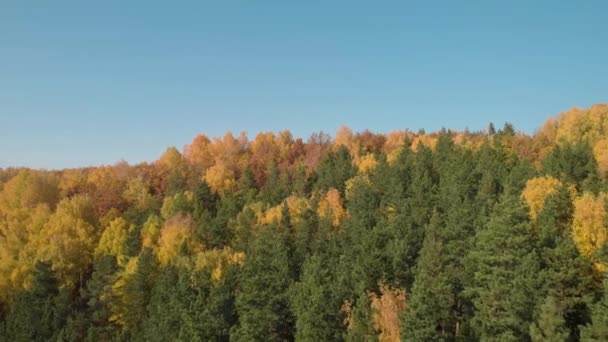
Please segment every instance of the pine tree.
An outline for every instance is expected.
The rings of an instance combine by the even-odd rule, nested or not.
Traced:
[[[291,284],[288,248],[280,237],[284,232],[278,231],[277,226],[274,224],[267,227],[253,243],[247,254],[247,258],[241,270],[236,300],[236,307],[239,318],[238,325],[231,334],[231,340],[240,341],[278,341],[291,338],[293,331],[293,323],[292,314],[289,309],[288,296],[287,290]]]
[[[592,307],[592,320],[591,324],[581,328],[581,341],[585,342],[598,341],[608,341],[608,281],[604,281],[603,296],[601,300]]]
[[[360,294],[351,312],[350,323],[345,336],[345,341],[350,342],[371,342],[378,341],[378,336],[373,327],[372,310],[370,300],[366,292]]]
[[[562,342],[567,341],[569,335],[569,331],[565,325],[565,321],[556,301],[555,297],[547,297],[540,309],[537,320],[530,325],[530,336],[533,342]]]
[[[124,322],[124,333],[132,338],[141,334],[143,321],[146,316],[146,308],[150,300],[152,284],[152,278],[155,271],[156,263],[155,257],[151,249],[144,247],[137,260],[137,266],[135,272],[128,279],[124,286],[123,297],[127,300],[123,300],[124,310],[123,318]]]
[[[436,212],[432,218],[427,230],[417,267],[416,275],[411,294],[409,305],[404,314],[402,322],[402,340],[407,341],[419,341],[442,340],[448,339],[450,335],[451,308],[454,304],[451,285],[445,270],[445,261],[443,257],[445,251],[438,235],[441,223],[439,216]]]
[[[50,262],[37,261],[34,266],[31,290],[18,294],[16,299],[9,312],[6,324],[7,335],[9,340],[20,341],[45,341],[56,338],[65,323],[65,313],[62,308],[65,297],[61,295],[58,285],[58,281]]]
[[[550,297],[554,298],[559,309],[566,319],[565,324],[573,340],[579,335],[578,326],[589,323],[588,310],[588,304],[591,299],[591,295],[597,290],[593,276],[594,272],[592,263],[587,259],[581,256],[571,236],[570,225],[572,221],[572,214],[573,210],[569,190],[563,185],[553,194],[548,197],[542,210],[538,215],[534,229],[538,235],[538,249],[540,256],[541,269],[538,274],[540,290],[538,297]]]
[[[111,294],[111,288],[117,269],[115,256],[105,255],[95,261],[94,270],[91,278],[87,283],[86,289],[81,290],[81,294],[87,303],[87,315],[89,319],[89,327],[87,333],[87,339],[91,341],[104,340],[109,340],[116,330],[110,325],[109,321],[110,313],[108,305]]]
[[[472,325],[481,340],[512,341],[529,340],[529,326],[532,316],[536,291],[536,276],[538,272],[537,257],[534,253],[534,241],[525,208],[517,197],[505,196],[485,228],[477,233],[475,248],[471,253],[470,262],[476,266],[472,282],[466,293],[472,298],[476,310]]]
[[[343,296],[336,287],[332,265],[332,260],[328,260],[327,256],[315,254],[304,263],[301,280],[293,285],[290,289],[290,302],[295,318],[296,340],[305,341],[325,341],[340,340],[343,330],[342,318],[340,311]]]

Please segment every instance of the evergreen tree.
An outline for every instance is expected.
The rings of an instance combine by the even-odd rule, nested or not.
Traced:
[[[134,338],[141,335],[142,331],[142,324],[146,316],[146,308],[150,300],[152,285],[152,279],[156,266],[156,261],[152,250],[148,248],[144,248],[138,257],[136,270],[128,279],[124,286],[123,296],[126,300],[123,301],[124,309],[123,313],[124,327],[123,331],[127,337]]]
[[[6,326],[6,331],[8,340],[19,341],[46,341],[57,337],[60,331],[65,323],[66,313],[62,308],[66,299],[65,294],[61,295],[58,285],[58,281],[49,262],[37,261],[34,266],[31,290],[18,294],[7,317]]]
[[[367,293],[361,293],[357,299],[355,306],[352,309],[350,320],[350,326],[349,326],[345,337],[345,341],[350,342],[358,342],[362,341],[367,342],[371,342],[378,341],[378,338],[373,326],[371,303]]]
[[[102,255],[95,263],[94,270],[91,278],[87,283],[86,289],[81,290],[81,294],[87,303],[87,312],[89,319],[89,327],[87,333],[87,339],[91,341],[106,340],[110,340],[116,330],[109,324],[110,313],[108,304],[111,294],[111,289],[117,268],[115,257],[108,255]]]
[[[534,241],[525,208],[518,197],[504,196],[497,208],[486,228],[478,232],[475,247],[471,254],[471,264],[476,265],[473,280],[467,291],[472,298],[476,312],[472,322],[474,330],[482,340],[510,341],[529,340],[529,325],[532,319],[534,303],[536,296],[536,276],[539,269],[534,251]]]
[[[296,340],[303,341],[327,341],[340,340],[343,330],[343,318],[340,312],[343,296],[336,287],[336,282],[334,278],[334,272],[331,266],[333,262],[323,255],[315,254],[304,263],[302,277],[300,281],[294,284],[290,290],[290,303],[295,316]]]
[[[601,300],[592,307],[592,321],[590,325],[582,327],[581,332],[581,341],[587,342],[596,341],[608,341],[608,281],[604,281],[603,296]]]
[[[592,147],[588,144],[583,142],[573,144],[569,143],[558,144],[543,161],[543,169],[546,174],[554,176],[558,178],[563,182],[569,182],[575,184],[578,190],[586,190],[596,192],[599,190],[599,175],[597,167],[597,163],[594,156]]]
[[[443,258],[445,250],[440,240],[438,233],[441,223],[439,216],[436,212],[432,218],[427,230],[418,265],[408,307],[404,314],[402,322],[402,340],[407,341],[421,341],[444,340],[449,338],[451,330],[450,323],[452,306],[454,305],[451,286],[449,278],[445,272],[445,262]]]
[[[293,329],[293,319],[289,307],[287,291],[292,281],[290,277],[289,253],[284,241],[281,237],[286,233],[278,230],[277,225],[273,224],[267,227],[253,243],[247,254],[247,258],[241,270],[236,299],[236,308],[239,318],[238,325],[231,334],[231,340],[240,341],[279,341],[292,339]]]
[[[590,261],[581,256],[572,239],[570,226],[572,219],[572,205],[568,188],[562,185],[555,194],[548,197],[542,210],[537,217],[535,229],[538,234],[538,249],[540,256],[540,265],[541,269],[538,275],[540,288],[539,297],[550,297],[554,298],[560,312],[564,313],[565,324],[573,341],[579,336],[578,327],[589,323],[588,306],[592,295],[597,289],[593,278],[594,270]]]
[[[531,324],[530,329],[530,335],[533,342],[563,342],[568,340],[569,332],[566,326],[562,313],[561,313],[554,297],[548,297],[540,308],[540,312],[536,321]]]
[[[316,178],[315,190],[324,192],[332,188],[338,189],[343,196],[345,189],[345,182],[355,174],[355,169],[352,164],[352,160],[348,150],[344,145],[341,145],[336,152],[329,152],[321,161],[316,171],[317,180]]]

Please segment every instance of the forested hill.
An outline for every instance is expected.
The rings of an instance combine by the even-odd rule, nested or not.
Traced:
[[[181,151],[171,147],[155,162],[48,171],[24,169],[0,169],[0,341],[127,341],[400,341],[469,340],[496,341],[608,341],[608,251],[606,244],[608,229],[608,105],[596,105],[588,109],[572,109],[549,120],[533,135],[524,134],[508,123],[479,132],[428,132],[396,131],[385,135],[340,128],[334,138],[320,132],[305,140],[293,138],[289,132],[259,133],[250,141],[245,134],[212,139],[200,134]]]

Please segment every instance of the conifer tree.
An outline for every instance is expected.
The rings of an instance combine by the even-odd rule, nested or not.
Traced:
[[[409,307],[405,310],[402,322],[402,340],[407,341],[447,340],[450,335],[450,314],[452,306],[454,305],[451,286],[449,278],[445,272],[445,262],[443,258],[445,250],[439,237],[438,232],[442,223],[437,212],[432,218],[427,230],[418,265],[409,303]]]
[[[592,313],[591,324],[590,324],[581,328],[581,341],[586,342],[604,341],[608,340],[608,281],[604,281],[603,294],[602,299],[592,307]]]
[[[291,284],[288,249],[282,239],[277,237],[285,233],[279,231],[277,225],[273,224],[267,227],[253,243],[247,254],[247,258],[241,270],[236,299],[236,307],[239,318],[239,323],[231,333],[231,340],[238,341],[278,341],[291,338],[293,331],[293,318],[289,307],[287,290]],[[264,272],[260,272],[263,268]]]
[[[565,321],[557,303],[555,297],[547,297],[547,298],[541,307],[536,321],[531,324],[530,329],[530,337],[533,342],[563,342],[568,340],[569,332],[565,325]]]
[[[487,226],[477,234],[475,248],[471,253],[471,261],[476,267],[473,280],[467,291],[473,301],[476,311],[472,322],[473,327],[479,338],[483,340],[520,341],[529,339],[529,327],[532,317],[537,284],[535,278],[539,269],[537,262],[538,257],[534,253],[534,241],[525,208],[517,197],[504,196]]]

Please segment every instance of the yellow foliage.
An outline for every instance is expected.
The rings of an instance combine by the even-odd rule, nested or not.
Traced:
[[[436,145],[438,140],[437,137],[432,136],[423,134],[419,134],[414,138],[413,139],[411,147],[413,151],[417,150],[417,149],[419,145],[423,145],[431,149],[434,149]]]
[[[284,201],[287,205],[289,211],[291,222],[298,223],[301,219],[302,215],[306,209],[310,206],[307,199],[295,196],[296,195],[291,195]]]
[[[378,337],[380,342],[397,342],[401,341],[400,334],[400,316],[406,307],[406,295],[405,290],[391,287],[381,283],[380,286],[380,296],[373,292],[369,294],[373,311],[373,321],[375,330],[379,333]]]
[[[608,136],[599,140],[595,143],[594,150],[594,155],[596,160],[598,164],[598,168],[600,175],[604,177],[608,176]]]
[[[221,163],[215,165],[207,170],[204,179],[213,191],[222,194],[230,191],[234,189],[237,183],[236,182],[234,172],[225,166],[225,165]]]
[[[136,177],[128,181],[126,190],[123,193],[123,197],[128,201],[135,207],[139,209],[146,209],[150,207],[154,202],[154,198],[150,192],[149,185],[145,183],[142,177]]]
[[[10,215],[13,210],[17,210],[23,208],[34,208],[40,203],[45,203],[52,208],[56,205],[59,194],[59,180],[52,174],[30,170],[22,170],[15,176],[5,183],[0,194],[0,217],[3,215]]]
[[[54,269],[60,278],[68,287],[74,285],[82,274],[92,262],[94,250],[97,244],[98,233],[93,224],[95,224],[93,203],[88,196],[78,195],[71,198],[62,200],[58,205],[56,212],[52,215],[42,231],[37,235],[35,243],[37,247],[37,259],[42,260],[52,260]]]
[[[165,224],[160,233],[160,237],[158,243],[157,257],[162,265],[166,265],[170,262],[176,260],[179,255],[180,249],[184,243],[188,246],[191,253],[192,253],[194,248],[197,247],[193,240],[192,218],[189,216],[178,215],[168,220]]]
[[[129,223],[124,218],[120,217],[112,221],[109,225],[103,232],[94,253],[95,257],[98,257],[104,255],[110,255],[115,256],[120,264],[124,263],[125,249],[125,245],[129,234],[135,227]]]
[[[20,209],[18,214],[7,220],[0,219],[0,299],[5,299],[10,295],[21,289],[28,287],[29,279],[32,267],[35,263],[38,246],[35,239],[40,233],[52,214],[47,204],[39,204],[35,209]]]
[[[342,221],[346,216],[346,212],[343,206],[341,197],[339,191],[333,188],[332,188],[320,199],[317,212],[318,212],[319,217],[329,219],[332,223],[334,227],[338,227]]]
[[[263,214],[258,216],[258,222],[262,224],[270,224],[274,222],[278,222],[281,221],[282,217],[282,204],[281,204],[274,207],[272,207],[267,210]]]
[[[408,136],[408,132],[402,131],[394,131],[387,134],[385,142],[383,146],[383,150],[387,157],[387,161],[389,164],[395,161],[401,150],[406,147],[404,146],[406,137]]]
[[[221,279],[225,267],[229,265],[241,265],[245,259],[245,254],[242,252],[235,252],[229,247],[225,247],[222,249],[216,249],[199,252],[196,258],[195,265],[195,270],[207,270],[211,271],[212,279],[217,282]]]
[[[543,208],[547,197],[552,194],[555,193],[561,184],[559,180],[550,176],[539,177],[528,180],[521,196],[528,206],[530,210],[530,216],[532,220],[535,220],[538,214]]]
[[[142,243],[143,247],[147,247],[151,248],[156,244],[160,235],[161,223],[160,218],[153,214],[150,215],[140,231],[140,236]]]
[[[376,159],[374,155],[370,153],[369,153],[364,156],[360,158],[357,165],[361,173],[368,173],[374,169],[376,167],[377,163]]]
[[[125,315],[128,314],[127,310],[129,302],[133,299],[123,293],[125,286],[136,271],[138,264],[138,257],[132,257],[127,262],[124,269],[117,275],[116,281],[112,284],[110,297],[113,299],[110,303],[111,315],[110,313],[109,321],[114,322],[120,325],[125,325]]]
[[[572,227],[573,238],[576,243],[579,250],[583,255],[590,257],[599,249],[602,248],[607,239],[606,214],[605,210],[606,194],[602,193],[597,197],[590,193],[586,193],[574,200],[574,211]]]

